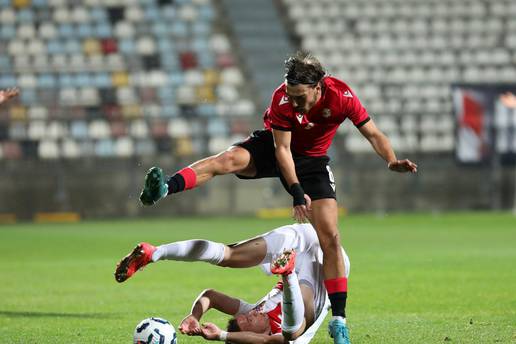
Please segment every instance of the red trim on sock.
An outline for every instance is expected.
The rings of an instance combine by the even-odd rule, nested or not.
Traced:
[[[185,184],[185,190],[193,189],[196,185],[196,179],[197,179],[195,171],[191,168],[190,167],[186,167],[177,172],[179,174],[184,178]]]
[[[341,278],[330,279],[324,280],[324,283],[327,290],[328,294],[331,294],[339,292],[347,292],[347,278],[345,277],[339,277]]]

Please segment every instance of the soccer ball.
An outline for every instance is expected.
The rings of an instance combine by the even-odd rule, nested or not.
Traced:
[[[176,332],[174,328],[167,320],[161,318],[153,317],[142,320],[136,327],[134,332],[133,343],[136,344],[177,344],[177,338]]]

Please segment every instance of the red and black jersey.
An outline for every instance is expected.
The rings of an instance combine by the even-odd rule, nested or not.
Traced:
[[[322,79],[322,91],[321,98],[308,113],[297,113],[291,104],[285,90],[287,85],[283,84],[273,92],[271,103],[264,115],[264,127],[269,130],[274,129],[292,132],[291,150],[298,154],[308,156],[325,156],[340,124],[348,117],[356,127],[360,127],[370,119],[366,110],[350,87],[340,80],[330,76]]]

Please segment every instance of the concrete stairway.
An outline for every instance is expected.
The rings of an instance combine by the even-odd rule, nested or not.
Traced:
[[[268,105],[273,91],[283,80],[284,70],[283,66],[284,60],[296,49],[289,40],[287,32],[283,26],[278,10],[273,0],[223,0],[224,11],[228,16],[232,30],[241,50],[241,57],[243,57],[246,68],[249,72],[258,92],[260,104],[264,107]]]

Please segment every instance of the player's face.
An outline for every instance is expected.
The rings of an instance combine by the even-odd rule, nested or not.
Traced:
[[[242,331],[248,331],[258,333],[267,333],[269,329],[269,324],[267,315],[257,311],[253,310],[245,314],[241,314],[235,317],[237,323]]]
[[[290,102],[296,112],[303,113],[308,113],[313,106],[319,101],[321,94],[321,88],[320,84],[315,85],[317,86],[298,84],[300,85],[290,85],[286,82],[286,92]]]

